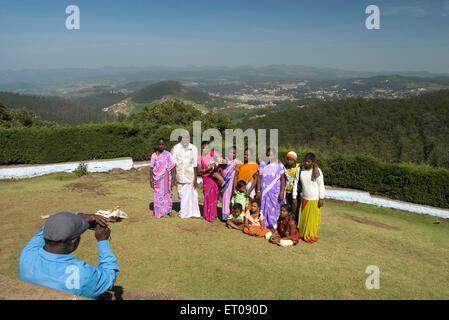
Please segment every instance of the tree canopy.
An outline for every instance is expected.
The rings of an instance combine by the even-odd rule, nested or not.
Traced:
[[[365,154],[371,155],[388,162],[409,162],[449,168],[449,90],[441,90],[435,92],[404,99],[375,99],[353,98],[329,102],[314,102],[301,109],[293,104],[284,111],[276,113],[267,113],[265,117],[254,119],[245,119],[239,125],[248,128],[275,128],[279,129],[280,145],[287,145],[309,147],[330,153]]]

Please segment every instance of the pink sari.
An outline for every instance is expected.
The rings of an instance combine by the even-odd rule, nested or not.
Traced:
[[[210,173],[203,173],[202,177],[203,181],[204,204],[203,209],[203,216],[206,220],[210,222],[214,221],[217,216],[217,206],[219,195],[219,181],[213,177]],[[198,162],[202,169],[207,169],[211,161],[215,155],[221,156],[217,153],[212,151],[206,156],[199,155]]]
[[[151,158],[150,165],[153,169],[154,187],[154,215],[159,218],[165,216],[172,211],[172,196],[171,181],[172,179],[171,170],[173,167],[173,160],[170,152],[164,150],[158,157],[156,153],[153,153]]]

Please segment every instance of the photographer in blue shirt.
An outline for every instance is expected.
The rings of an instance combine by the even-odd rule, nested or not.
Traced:
[[[118,262],[110,248],[108,239],[111,231],[107,226],[108,220],[102,216],[91,214],[60,212],[49,217],[39,234],[33,237],[21,253],[19,266],[20,280],[82,296],[94,299],[112,287],[119,272]],[[70,254],[76,250],[80,242],[81,235],[90,227],[95,229],[95,236],[98,242],[99,252],[99,267],[95,268],[84,261],[78,261],[76,257]]]

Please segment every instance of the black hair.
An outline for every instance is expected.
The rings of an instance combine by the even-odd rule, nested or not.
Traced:
[[[258,207],[260,208],[261,205],[259,200],[254,199],[254,200],[251,201],[251,204],[256,203],[257,203]]]
[[[202,141],[201,146],[201,148],[206,145],[209,145],[210,142],[208,141]]]
[[[244,152],[248,151],[252,154],[254,154],[253,149],[248,147],[244,149]]]
[[[241,180],[239,182],[238,180],[237,187],[238,188],[240,188],[246,186],[246,185],[245,181]]]
[[[243,208],[241,204],[239,203],[234,203],[233,208],[235,210],[239,210],[241,213],[243,210]]]
[[[280,209],[285,208],[288,212],[290,214],[292,213],[292,209],[290,205],[286,204],[284,204],[280,206]]]
[[[316,157],[315,156],[313,153],[307,153],[304,158],[305,159],[309,159],[313,162],[315,162]]]
[[[166,143],[166,139],[162,137],[157,140],[157,144],[159,144],[160,141],[164,141],[162,142]]]
[[[277,153],[276,149],[272,147],[268,147],[270,148],[267,148],[266,153],[269,153],[270,151],[276,155]]]

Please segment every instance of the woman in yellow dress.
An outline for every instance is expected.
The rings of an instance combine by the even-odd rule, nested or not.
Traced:
[[[298,227],[300,236],[305,242],[312,243],[318,241],[318,237],[317,234],[320,227],[321,219],[321,209],[324,204],[325,191],[323,174],[319,168],[318,169],[320,175],[316,176],[313,169],[315,165],[315,155],[312,153],[306,153],[304,160],[304,165],[301,170],[297,170],[297,174],[295,178],[295,182],[297,186],[293,192],[293,196],[296,203],[297,203],[296,198],[301,192],[301,214]]]

